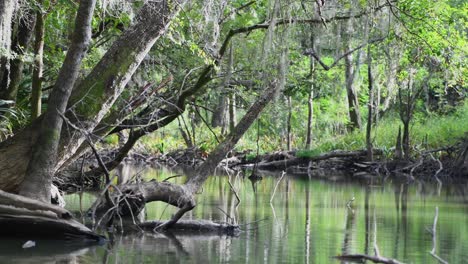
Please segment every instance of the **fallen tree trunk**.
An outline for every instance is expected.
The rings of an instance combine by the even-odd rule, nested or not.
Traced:
[[[180,220],[172,226],[172,229],[177,230],[181,230],[185,234],[193,232],[194,233],[198,232],[205,234],[212,234],[234,236],[238,236],[240,232],[240,229],[238,225],[233,225],[225,223],[218,223],[210,221],[204,220]],[[140,224],[138,226],[144,230],[152,231],[165,223],[162,221],[148,221]]]
[[[368,154],[366,150],[354,151],[345,151],[338,150],[325,153],[321,154],[317,156],[305,158],[294,157],[294,158],[282,160],[267,162],[261,162],[257,164],[257,169],[270,170],[283,170],[289,167],[303,164],[307,165],[311,161],[318,161],[325,160],[333,158],[355,158],[364,157]],[[383,153],[379,150],[378,150],[374,150],[375,155]]]

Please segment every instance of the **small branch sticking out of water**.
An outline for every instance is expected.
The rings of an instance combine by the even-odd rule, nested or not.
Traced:
[[[286,174],[286,172],[284,171],[282,171],[282,175],[281,176],[277,182],[274,189],[273,193],[270,200],[270,204],[272,203],[274,196],[276,192],[278,186],[281,181]]]
[[[230,178],[228,175],[228,183],[230,187],[230,188],[234,194],[237,200],[236,207],[237,209],[237,207],[241,202],[241,201],[240,197],[239,197],[237,192],[233,186],[230,180]]]
[[[374,220],[373,218],[374,226],[374,256],[363,254],[348,254],[337,256],[334,258],[346,261],[363,261],[367,260],[371,261],[375,263],[394,264],[403,264],[403,263],[395,259],[387,258],[380,255],[380,252],[377,243],[377,224],[376,220],[375,211],[374,212]]]
[[[354,210],[352,209],[351,205],[355,199],[355,197],[352,197],[346,204],[347,209],[351,211],[352,213],[353,214],[354,214]]]
[[[436,234],[437,230],[438,212],[438,207],[435,208],[435,213],[433,225],[432,230],[429,230],[432,236],[433,247],[431,251],[429,253],[442,264],[447,264],[449,263],[436,254],[437,237]]]

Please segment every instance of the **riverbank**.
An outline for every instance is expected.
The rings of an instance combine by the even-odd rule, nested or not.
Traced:
[[[342,175],[346,175],[350,178],[369,177],[369,175],[380,175],[406,177],[411,181],[418,180],[440,182],[451,182],[467,178],[466,170],[460,168],[460,153],[463,146],[460,144],[453,146],[432,150],[421,151],[412,159],[405,160],[389,158],[387,153],[379,149],[373,149],[374,161],[369,161],[365,150],[346,151],[338,150],[317,154],[312,152],[296,151],[280,151],[256,156],[252,151],[237,152],[233,151],[218,165],[217,171],[232,174],[243,172],[249,176],[253,175],[260,171],[284,171],[291,174],[302,175],[322,175],[324,171],[332,171]],[[197,167],[205,161],[208,154],[197,147],[162,154],[152,155],[152,154],[132,152],[123,162],[144,165],[154,167],[178,167],[190,170]],[[101,156],[104,162],[111,162],[115,157],[118,150],[102,151]],[[91,171],[99,166],[93,157],[86,160]]]

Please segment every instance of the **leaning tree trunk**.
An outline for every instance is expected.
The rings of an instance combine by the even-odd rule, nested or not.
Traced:
[[[75,116],[79,119],[83,131],[91,132],[107,113],[126,85],[130,78],[155,42],[164,34],[173,18],[187,0],[175,1],[149,2],[142,7],[135,24],[130,27],[114,43],[88,76],[73,89],[68,105],[73,111],[74,115],[70,115],[70,120],[76,121]],[[17,192],[19,185],[23,180],[30,155],[32,144],[37,136],[38,120],[10,139],[0,143],[0,183],[0,189],[11,192]],[[72,157],[78,148],[85,140],[86,135],[79,131],[63,131],[58,150],[58,157],[54,172],[67,160]]]
[[[248,129],[266,106],[273,98],[277,89],[277,85],[274,81],[259,99],[253,104],[235,128],[216,148],[208,157],[206,161],[192,173],[186,183],[182,185],[178,185],[173,183],[152,181],[148,182],[142,182],[135,184],[126,184],[120,187],[121,192],[113,200],[120,203],[120,207],[119,211],[125,216],[137,215],[147,202],[161,201],[180,208],[180,210],[174,215],[172,219],[157,227],[160,228],[168,228],[172,226],[188,211],[192,210],[196,205],[195,196],[209,176],[213,173],[220,161],[224,159],[228,152],[232,150],[238,141]],[[101,214],[106,212],[113,207],[115,208],[115,204],[110,204],[108,200],[102,198],[95,203],[94,211]],[[124,198],[120,195],[126,195],[126,202],[122,202]]]
[[[42,119],[38,138],[32,149],[32,157],[29,162],[25,177],[20,187],[20,194],[29,197],[45,202],[50,202],[50,189],[58,157],[57,156],[61,131],[63,122],[62,116],[64,115],[69,97],[74,84],[78,76],[82,60],[86,53],[91,37],[91,24],[95,6],[97,0],[81,0],[79,6],[75,23],[75,30],[73,34],[72,41],[59,74],[53,90],[49,97],[47,110]],[[37,22],[36,26],[38,29],[36,37],[39,37],[39,47],[41,54],[43,47],[43,15],[38,13]]]

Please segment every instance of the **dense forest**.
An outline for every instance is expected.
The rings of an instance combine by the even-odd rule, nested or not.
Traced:
[[[440,183],[468,176],[468,59],[468,2],[461,0],[315,0],[202,1],[48,0],[0,0],[0,181],[0,222],[30,214],[42,217],[47,228],[55,227],[95,238],[95,234],[70,218],[70,213],[50,203],[52,198],[74,186],[86,184],[101,188],[102,194],[92,208],[93,215],[105,215],[109,225],[118,216],[138,215],[148,202],[161,201],[179,208],[170,220],[155,224],[160,229],[174,227],[182,216],[196,206],[195,196],[220,163],[227,171],[249,163],[254,173],[259,168],[286,170],[299,165],[307,172],[316,167],[389,173],[393,171],[405,172],[409,178],[432,179]],[[111,172],[127,160],[194,166],[184,184],[161,181],[126,182],[116,187]],[[93,165],[82,168],[85,161]]]

